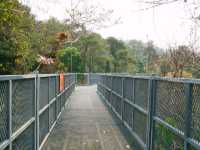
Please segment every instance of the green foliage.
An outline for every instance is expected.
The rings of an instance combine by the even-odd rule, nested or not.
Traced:
[[[83,63],[84,68],[83,72],[98,72],[104,70],[105,70],[104,64],[105,58],[108,57],[104,55],[106,55],[105,49],[106,45],[105,41],[99,34],[95,33],[87,33],[87,34],[81,37],[79,41],[76,45],[80,50],[82,63]]]
[[[32,24],[34,21],[34,19],[32,15],[30,15],[30,10],[26,7],[21,5],[17,0],[9,1],[4,1],[4,0],[0,2],[0,9],[1,7],[0,14],[0,58],[1,56],[0,63],[0,74],[21,73],[26,73],[33,67],[35,63],[34,52],[33,52],[29,49],[30,47],[29,43],[30,35],[31,37],[30,32],[32,28]]]
[[[65,68],[64,72],[65,71],[73,71],[77,70],[77,66],[80,65],[76,63],[75,65],[75,62],[72,60],[79,59],[80,59],[80,53],[76,47],[68,47],[60,50],[58,50],[57,55],[58,60],[63,64],[64,64]],[[75,68],[72,67],[75,67]]]
[[[177,137],[168,129],[162,125],[160,124],[156,124],[155,130],[156,132],[156,141],[155,145],[156,149],[164,150],[165,149],[173,149],[184,150],[184,146],[182,142],[175,138]],[[165,118],[165,121],[169,124],[174,127],[176,127],[176,121],[172,118],[169,117]]]

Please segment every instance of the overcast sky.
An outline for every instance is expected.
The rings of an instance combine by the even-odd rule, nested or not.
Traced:
[[[190,13],[188,10],[189,3],[177,2],[172,4],[161,6],[160,7],[144,11],[137,11],[146,7],[140,0],[87,0],[87,2],[97,3],[98,5],[102,5],[102,7],[114,10],[114,17],[121,17],[122,23],[114,26],[99,30],[96,30],[96,32],[100,33],[103,37],[114,36],[120,39],[125,40],[130,40],[132,39],[141,40],[145,42],[152,39],[157,46],[165,48],[176,43],[177,44],[183,44],[188,42],[189,38],[190,28],[192,23],[188,18],[190,17]],[[65,15],[65,11],[69,4],[69,0],[24,0],[32,9],[32,13],[36,15],[39,20],[47,19],[51,16],[55,17],[60,20],[64,19]],[[192,0],[188,0],[189,2],[194,1]],[[196,1],[200,1],[200,0],[194,0]]]

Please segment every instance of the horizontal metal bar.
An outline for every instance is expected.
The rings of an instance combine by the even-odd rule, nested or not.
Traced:
[[[40,111],[39,109],[39,116],[45,111],[49,108],[49,104],[45,105]]]
[[[120,98],[124,98],[123,97],[114,91],[112,90],[111,92],[116,96]]]
[[[60,75],[58,74],[38,74],[38,77],[42,78],[47,77],[56,77]]]
[[[33,117],[23,125],[16,131],[12,134],[11,138],[12,142],[14,140],[28,128],[35,120],[35,118]]]
[[[144,150],[146,149],[146,145],[141,139],[132,129],[127,123],[123,121],[124,124],[129,131],[139,144]]]
[[[8,145],[9,147],[10,141],[8,140],[3,141],[0,145],[0,150],[2,150],[6,148]]]
[[[0,81],[10,80],[14,80],[27,79],[31,79],[36,77],[36,75],[35,74],[32,74],[28,75],[0,75]]]
[[[124,97],[124,101],[133,107],[138,111],[144,114],[144,115],[148,115],[148,112],[144,109],[139,106],[138,105],[131,102],[125,98]]]
[[[123,122],[121,116],[120,117],[119,113],[116,112],[115,109],[112,109],[112,110],[114,113],[118,118],[119,120],[120,118],[120,122],[121,120],[125,126],[136,140],[140,145],[142,148],[146,149],[146,145],[140,138],[132,129],[133,128],[129,128],[131,127],[124,121]],[[101,92],[98,91],[98,94],[104,99],[105,99],[106,104],[107,102],[107,101]]]
[[[187,138],[186,141],[192,145],[194,147],[198,149],[200,149],[200,142],[199,141],[195,141],[195,140],[191,138]]]
[[[39,150],[42,150],[42,148],[47,140],[50,134],[50,133],[49,131],[43,140],[39,147]]]
[[[65,109],[65,107],[62,107],[61,110],[61,112],[59,112],[58,116],[57,116],[55,121],[52,126],[51,126],[49,131],[47,135],[46,135],[39,148],[39,150],[42,150],[42,148],[47,140],[49,136],[53,130],[53,129],[61,116],[62,113]],[[65,106],[67,105],[68,107],[69,101],[70,100],[66,101]],[[66,98],[69,99],[69,98],[70,97]]]
[[[155,121],[161,125],[162,125],[166,128],[168,129],[175,134],[185,140],[186,140],[184,134],[184,132],[172,126],[166,122],[159,118],[154,116],[153,118],[154,120]]]
[[[56,101],[56,97],[54,97],[49,103],[49,105],[51,105]]]
[[[99,83],[100,85],[109,91],[112,91],[110,88],[105,85],[101,83]]]

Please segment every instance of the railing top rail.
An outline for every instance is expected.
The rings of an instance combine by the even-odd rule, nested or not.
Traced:
[[[30,74],[28,75],[0,75],[0,81],[8,80],[12,80],[25,79],[35,78],[36,76],[36,74]]]
[[[59,74],[26,74],[24,75],[0,75],[0,81],[11,80],[27,79],[34,78],[38,75],[38,77],[48,77],[59,76]],[[66,73],[63,75],[71,75],[75,73],[73,73]]]
[[[157,81],[161,81],[159,80],[164,81],[172,82],[183,83],[187,83],[196,84],[200,84],[200,79],[186,78],[177,78],[167,77],[151,76],[142,76],[126,75],[122,75],[116,74],[118,75],[114,74],[98,74],[104,76],[120,77],[134,78],[137,79],[153,79]]]

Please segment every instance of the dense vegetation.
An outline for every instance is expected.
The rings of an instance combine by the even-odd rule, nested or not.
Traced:
[[[199,77],[199,63],[200,57],[194,49],[188,46],[184,45],[169,48],[167,51],[156,47],[152,41],[145,43],[136,40],[126,41],[122,41],[112,37],[105,39],[100,35],[91,31],[87,28],[87,24],[84,24],[83,21],[89,22],[89,20],[84,20],[78,21],[76,16],[71,16],[73,17],[71,21],[59,21],[54,18],[52,18],[46,21],[39,21],[30,13],[30,9],[26,6],[23,5],[16,0],[10,1],[4,0],[0,2],[0,74],[21,74],[30,73],[38,69],[42,73],[52,73],[61,71],[70,72],[119,72],[135,74],[137,73],[148,74],[158,74],[163,76],[170,75],[175,77],[179,76],[183,76],[185,72],[194,76],[195,77]],[[96,17],[92,21],[97,20],[102,23],[105,19],[105,18]]]

